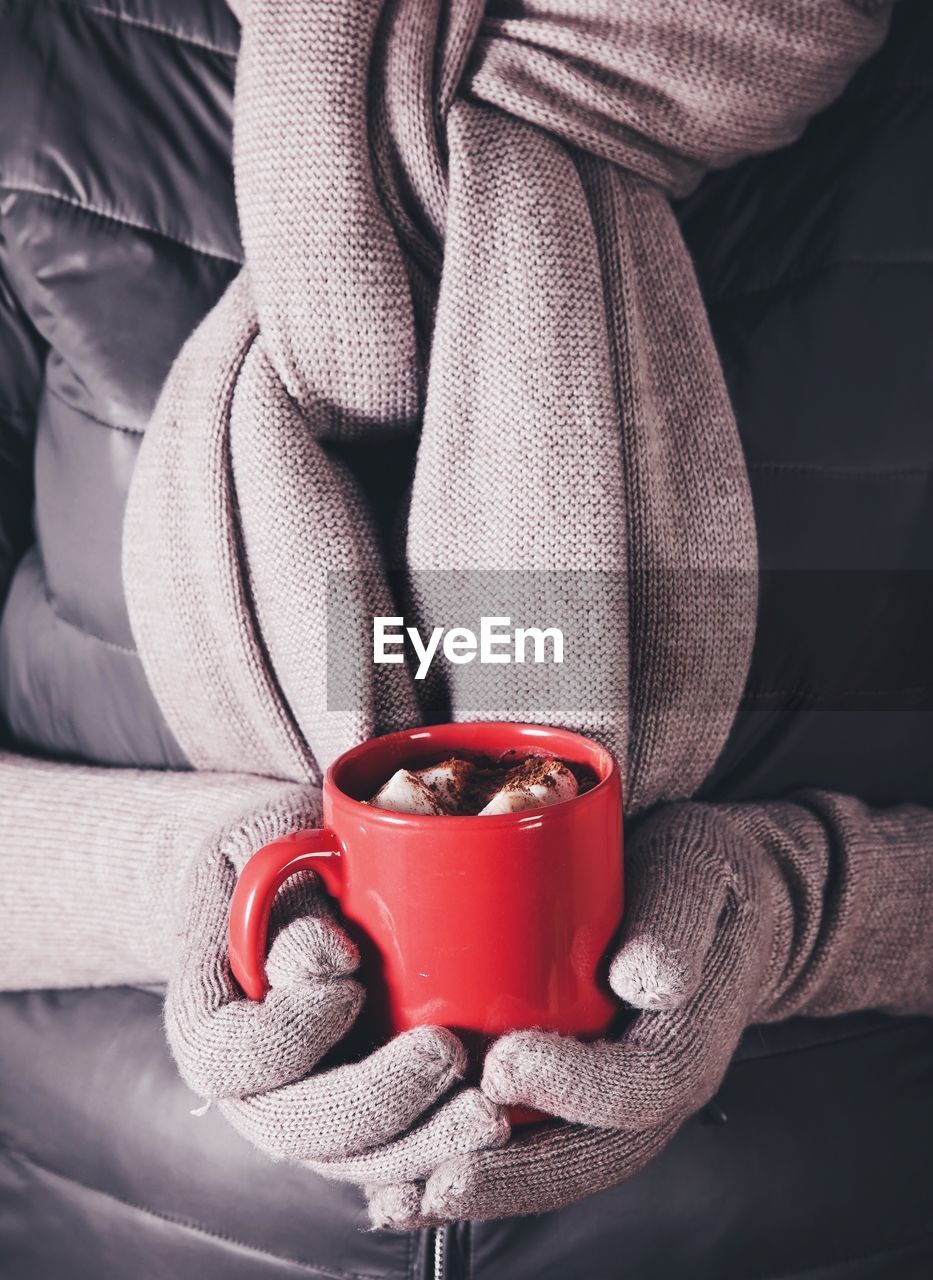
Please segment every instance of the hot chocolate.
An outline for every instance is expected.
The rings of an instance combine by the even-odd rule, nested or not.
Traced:
[[[486,757],[472,758],[452,757],[440,763],[417,769],[398,769],[368,802],[375,807],[403,813],[442,816],[492,816],[552,805],[575,797],[595,784],[596,778],[584,767],[547,755],[508,753],[496,761]]]

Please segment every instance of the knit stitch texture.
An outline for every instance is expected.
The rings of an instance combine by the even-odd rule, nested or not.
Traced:
[[[500,718],[571,724],[605,741],[625,767],[628,811],[694,792],[723,748],[744,685],[755,631],[756,537],[744,459],[695,276],[668,200],[690,190],[705,171],[790,142],[883,38],[887,17],[835,0],[662,0],[524,0],[521,4],[421,0],[259,0],[238,6],[244,21],[235,100],[234,166],[246,266],[178,358],[141,448],[126,515],[124,571],[130,618],[146,672],[167,719],[195,767],[314,780],[339,751],[377,732],[416,722],[422,712],[407,668],[359,663],[351,707],[328,702],[327,583],[343,583],[345,612],[364,636],[374,615],[404,615],[424,627],[455,618],[468,576],[496,569],[524,575],[523,606],[533,618],[538,573],[555,570],[575,576],[569,610],[593,608],[594,573],[609,575],[613,627],[583,663],[579,707],[546,706],[527,666],[502,667]],[[401,553],[410,599],[394,600],[368,500],[343,452],[419,434]],[[471,718],[465,670],[449,668],[444,703],[450,719]]]

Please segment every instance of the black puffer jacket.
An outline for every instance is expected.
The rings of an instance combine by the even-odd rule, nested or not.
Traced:
[[[688,1123],[664,1155],[631,1182],[554,1215],[401,1235],[366,1232],[361,1196],[295,1168],[269,1165],[212,1113],[198,1119],[166,1053],[158,992],[129,989],[0,996],[0,1277],[9,1280],[88,1280],[316,1277],[400,1280],[752,1280],[911,1280],[933,1274],[933,1024],[868,1016],[752,1030],[715,1103]],[[765,574],[755,667],[730,743],[705,791],[710,797],[770,797],[798,784],[829,787],[874,801],[933,800],[933,620],[929,586],[933,555],[933,277],[933,11],[921,0],[902,0],[888,46],[794,148],[708,180],[681,212],[706,291],[750,466]],[[222,0],[0,0],[0,707],[6,741],[26,749],[103,762],[181,767],[186,762],[149,693],[134,648],[119,583],[121,510],[138,442],[173,354],[239,267],[230,157],[230,107],[239,29]]]

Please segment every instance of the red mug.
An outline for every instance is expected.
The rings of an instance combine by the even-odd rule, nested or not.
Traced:
[[[363,1053],[401,1031],[425,1024],[448,1026],[474,1050],[508,1030],[541,1027],[585,1038],[604,1033],[619,1008],[606,979],[609,947],[623,914],[622,792],[619,768],[610,753],[592,740],[566,730],[503,722],[475,722],[414,728],[367,741],[340,756],[327,770],[323,786],[324,829],[298,831],[266,845],[249,860],[238,881],[231,906],[228,949],[233,973],[247,997],[261,999],[267,988],[264,965],[269,914],[277,890],[288,877],[302,870],[315,870],[340,905],[347,930],[361,950],[360,978],[369,993],[354,1044]],[[599,780],[592,788],[563,803],[510,814],[483,816],[408,815],[363,804],[398,767],[418,768],[457,755],[498,757],[515,752],[552,755],[590,768]],[[513,1107],[513,1123],[542,1118],[537,1113]]]

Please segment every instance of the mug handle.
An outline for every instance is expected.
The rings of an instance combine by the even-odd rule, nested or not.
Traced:
[[[231,901],[228,934],[229,959],[233,975],[246,996],[253,1000],[261,1000],[269,988],[265,968],[265,961],[269,916],[276,893],[285,880],[302,870],[312,870],[320,874],[329,893],[339,897],[343,882],[344,850],[336,834],[328,829],[305,829],[286,835],[262,847],[249,859],[237,881]]]

